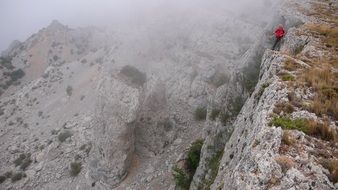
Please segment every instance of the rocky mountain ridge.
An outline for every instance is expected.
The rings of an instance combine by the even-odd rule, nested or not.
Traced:
[[[279,73],[289,58],[297,64],[306,65],[310,64],[293,55],[302,46],[299,55],[318,55],[312,50],[318,46],[316,38],[305,35],[299,37],[296,33],[306,31],[298,28],[309,22],[323,23],[317,16],[306,15],[302,9],[315,10],[312,1],[288,1],[282,6],[275,4],[279,11],[276,17],[261,20],[234,18],[223,16],[211,19],[207,17],[192,19],[183,24],[173,17],[163,23],[155,19],[148,25],[134,25],[133,29],[101,29],[92,27],[72,29],[55,21],[22,43],[16,41],[1,57],[11,59],[0,64],[11,63],[13,68],[4,72],[21,70],[25,72],[4,90],[0,100],[0,131],[1,143],[0,188],[8,189],[180,189],[173,176],[173,166],[185,163],[190,144],[197,139],[204,139],[199,163],[189,189],[286,189],[293,188],[334,189],[332,174],[311,159],[307,165],[300,165],[299,159],[291,162],[289,157],[280,153],[280,147],[286,147],[283,143],[284,133],[281,128],[267,127],[275,104],[281,100],[289,101],[287,83],[279,78],[289,73]],[[272,42],[265,32],[272,30],[273,26],[284,21],[288,32],[279,52],[268,50]],[[316,118],[315,114],[297,107],[291,118],[305,117]],[[309,138],[302,132],[293,131],[291,136],[302,142]],[[280,158],[292,163],[292,167],[280,165]],[[329,150],[328,160],[336,158],[334,150]],[[248,35],[239,28],[249,28],[254,35]],[[302,93],[296,95],[302,98],[310,95]],[[286,9],[294,2],[295,9]],[[326,10],[329,3],[320,3]],[[175,27],[181,29],[177,31],[168,30]],[[331,120],[331,128],[337,125]],[[213,15],[203,11],[203,15]],[[209,24],[206,28],[201,22]]]

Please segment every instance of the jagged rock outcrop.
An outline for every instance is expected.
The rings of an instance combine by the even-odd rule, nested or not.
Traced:
[[[95,117],[95,122],[92,127],[93,131],[93,150],[92,157],[89,164],[91,177],[96,181],[103,181],[107,185],[114,186],[124,178],[126,177],[133,158],[135,147],[135,135],[133,122],[135,122],[140,106],[140,101],[142,90],[125,84],[123,82],[113,78],[105,78],[100,83],[98,89],[99,92],[98,97],[97,109]]]

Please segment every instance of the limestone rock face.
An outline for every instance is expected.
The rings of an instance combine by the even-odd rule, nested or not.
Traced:
[[[118,79],[110,78],[105,78],[100,83],[98,89],[99,93],[95,117],[95,122],[92,127],[93,133],[93,151],[90,163],[91,176],[95,180],[104,182],[108,185],[113,186],[119,182],[127,175],[133,156],[135,148],[135,142],[134,127],[132,124],[136,119],[139,108],[141,93],[138,89],[127,85]]]

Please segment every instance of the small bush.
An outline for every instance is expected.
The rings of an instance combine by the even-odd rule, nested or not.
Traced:
[[[220,110],[218,109],[214,109],[211,111],[210,118],[209,116],[210,120],[214,121],[218,116],[220,114]]]
[[[284,113],[285,115],[285,113],[289,114],[295,111],[294,110],[294,109],[292,105],[288,102],[280,102],[276,104],[274,110],[273,108],[274,113],[278,114],[278,115],[282,113]]]
[[[179,168],[176,166],[174,166],[173,169],[173,176],[177,186],[181,188],[183,190],[189,190],[190,185],[192,178],[187,174],[182,170],[184,169]]]
[[[203,140],[196,140],[196,141],[192,143],[190,148],[188,152],[187,159],[187,168],[189,172],[193,174],[197,168],[199,164],[200,158],[200,154],[203,143]]]
[[[7,178],[5,176],[1,175],[0,176],[0,184],[2,184]]]
[[[126,65],[121,69],[120,73],[129,78],[132,83],[137,85],[142,86],[146,81],[146,75],[138,70],[138,69],[132,66]]]
[[[69,96],[73,95],[72,94],[73,89],[72,86],[67,86],[66,91],[67,95]]]
[[[307,123],[308,127],[307,134],[313,136],[318,137],[324,140],[331,141],[336,141],[338,138],[337,132],[332,128],[330,127],[328,122],[326,121],[322,123],[317,122],[312,120],[308,120]]]
[[[301,53],[304,48],[304,45],[300,45],[296,47],[294,51],[294,55],[299,55],[297,54]]]
[[[321,165],[328,170],[329,170],[330,173],[329,178],[333,183],[337,183],[338,181],[338,159],[321,159],[320,162]]]
[[[63,142],[68,138],[72,136],[72,133],[69,131],[65,131],[61,132],[58,136],[58,140],[61,142]]]
[[[307,132],[307,128],[306,124],[307,124],[305,119],[295,119],[293,120],[287,117],[274,117],[270,123],[268,124],[271,126],[281,127],[282,129],[295,130],[303,131],[305,133]]]
[[[294,81],[294,76],[293,76],[290,74],[286,74],[282,75],[282,80],[285,81]]]
[[[291,135],[289,131],[283,131],[282,139],[282,143],[285,144],[289,146],[293,145],[296,141]]]
[[[289,58],[285,60],[283,68],[286,70],[290,71],[294,71],[302,67],[292,59]]]
[[[15,167],[16,166],[17,166],[21,165],[24,160],[25,158],[26,160],[26,154],[20,154],[18,158],[14,160]]]
[[[73,176],[77,176],[80,172],[82,168],[81,163],[79,162],[72,162],[70,165],[70,175]]]
[[[277,156],[275,159],[275,161],[279,164],[281,168],[283,173],[285,173],[291,168],[296,164],[291,160],[291,159],[286,156]]]
[[[11,178],[13,174],[12,171],[9,171],[7,172],[3,175],[7,178]]]
[[[221,122],[223,122],[221,123],[225,125],[231,117],[228,113],[224,112],[221,112],[220,114],[220,118],[219,116]]]
[[[255,99],[258,101],[263,94],[265,90],[269,85],[268,83],[263,83],[265,84],[262,84],[261,88],[259,90],[255,95]]]
[[[206,119],[207,111],[206,107],[200,107],[196,108],[196,109],[194,113],[194,116],[197,121],[201,121]]]
[[[24,161],[23,159],[22,165],[21,163],[20,167],[22,170],[26,170],[26,169],[32,162],[31,158],[29,157],[27,157]]]
[[[214,181],[217,175],[219,166],[220,164],[221,159],[223,155],[224,151],[223,150],[218,152],[209,160],[208,161],[208,167],[211,172],[210,175],[211,178],[206,182],[204,182],[204,188],[202,189],[210,189],[210,187]]]
[[[3,74],[9,76],[11,80],[10,82],[12,83],[23,77],[25,74],[23,70],[21,69],[17,69],[19,70],[16,70],[12,72],[6,72]]]
[[[337,133],[334,129],[330,128],[327,122],[321,123],[312,120],[300,119],[295,119],[293,120],[287,117],[274,117],[270,123],[268,124],[271,126],[275,126],[280,127],[283,129],[294,130],[298,130],[303,132],[308,135],[320,138],[324,140],[331,141],[335,141],[338,137]]]
[[[11,178],[11,181],[14,182],[21,180],[24,176],[25,178],[25,174],[23,172],[20,172],[13,174]]]

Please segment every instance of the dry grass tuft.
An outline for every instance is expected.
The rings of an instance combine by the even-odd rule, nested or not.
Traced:
[[[314,69],[308,69],[302,73],[301,79],[307,87],[312,87],[316,94],[308,111],[314,112],[317,116],[327,115],[332,117],[337,120],[338,118],[338,89],[337,84],[338,78],[337,74],[335,74],[327,67],[323,69],[318,68]]]
[[[313,136],[318,137],[324,140],[331,141],[336,141],[338,140],[338,136],[336,130],[330,127],[328,121],[326,121],[322,123],[316,122],[318,121],[309,120],[307,123],[308,127],[307,134]]]
[[[282,143],[288,145],[288,146],[292,146],[294,143],[295,145],[296,139],[294,139],[290,132],[291,131],[284,130],[286,131],[283,131],[282,139]]]
[[[286,156],[280,155],[281,156],[277,156],[275,157],[275,161],[279,164],[281,168],[283,173],[285,173],[291,168],[295,166],[295,162]]]
[[[302,65],[300,65],[293,60],[294,59],[289,58],[285,60],[283,67],[284,69],[290,71],[294,71],[302,67],[300,66]]]
[[[274,113],[279,114],[285,113],[289,114],[295,111],[294,110],[294,109],[292,105],[288,102],[280,102],[276,104],[274,110],[273,108]]]
[[[322,159],[321,158],[320,163],[324,168],[328,169],[330,173],[329,178],[333,183],[337,183],[338,181],[338,159]]]

